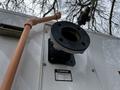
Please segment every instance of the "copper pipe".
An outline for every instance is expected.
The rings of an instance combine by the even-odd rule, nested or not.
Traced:
[[[52,20],[56,20],[60,18],[61,17],[61,13],[59,13],[61,12],[57,13],[53,16],[46,17],[40,18],[35,18],[27,20],[24,26],[24,29],[21,36],[15,51],[13,56],[11,60],[9,66],[8,64],[8,69],[7,70],[4,78],[2,83],[0,87],[0,90],[11,90],[12,84],[14,80],[15,75],[20,61],[21,56],[23,52],[25,44],[26,41],[31,28],[33,27],[31,26],[38,24],[39,23],[46,22]]]

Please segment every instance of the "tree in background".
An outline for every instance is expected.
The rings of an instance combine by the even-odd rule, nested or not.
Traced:
[[[88,30],[89,30],[97,32],[101,32],[107,34],[116,36],[120,37],[120,30],[119,32],[120,27],[119,22],[120,24],[120,5],[120,1],[118,0],[4,0],[0,1],[0,6],[1,8],[14,11],[37,16],[42,17],[43,17],[50,14],[54,13],[58,11],[61,11],[63,15],[62,20],[67,20],[76,23],[78,18],[83,10],[84,9],[87,7],[89,7],[91,8],[90,13],[90,15],[89,15],[91,19],[90,22],[86,23],[86,25],[84,26],[82,26]]]

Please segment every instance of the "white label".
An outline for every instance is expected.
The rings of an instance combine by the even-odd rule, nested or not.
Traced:
[[[58,81],[72,81],[72,75],[70,70],[57,69],[55,69],[55,80]]]

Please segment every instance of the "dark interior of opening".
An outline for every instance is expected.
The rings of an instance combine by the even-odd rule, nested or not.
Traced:
[[[15,26],[4,24],[0,23],[0,27],[9,29],[16,30],[23,31],[23,29],[24,28]]]
[[[118,72],[120,76],[120,71],[118,71]]]
[[[80,35],[78,31],[70,27],[64,27],[61,31],[62,34],[64,38],[66,38],[68,40],[75,42],[79,40],[80,39]]]
[[[14,26],[0,23],[0,35],[5,36],[17,38],[20,38],[21,34],[22,34],[23,28],[21,27]]]
[[[53,42],[49,39],[48,40],[48,61],[52,64],[58,64],[70,66],[74,66],[75,64],[75,59],[73,54],[67,53],[63,51],[55,49],[53,46]]]

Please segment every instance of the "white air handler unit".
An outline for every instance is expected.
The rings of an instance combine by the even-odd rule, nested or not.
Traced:
[[[62,22],[56,22],[54,25],[53,22],[50,22],[43,24],[38,25],[34,27],[33,28],[30,33],[29,38],[25,47],[19,67],[12,87],[12,90],[120,90],[120,39],[110,36],[105,35],[98,33],[88,32],[84,32],[80,27],[69,25],[72,23],[64,21],[60,21]],[[11,54],[14,50],[19,39],[20,32],[16,33],[15,33],[14,37],[3,36],[4,32],[0,36],[0,83],[1,83],[6,70],[8,65],[10,61]],[[31,16],[24,15],[19,13],[16,13],[8,11],[0,10],[0,23],[2,23],[0,29],[0,33],[3,29],[5,30],[10,29],[18,29],[23,28],[24,21]],[[56,31],[60,31],[59,35],[55,33],[59,33]],[[83,33],[83,36],[81,36],[81,33]],[[56,36],[60,38],[56,39]],[[80,40],[82,42],[76,42]],[[88,37],[87,33],[90,35]],[[16,34],[17,34],[18,37],[16,37]],[[55,31],[53,30],[56,29]],[[70,31],[65,31],[68,30]],[[84,36],[85,33],[85,38]],[[70,38],[73,37],[75,38]],[[79,44],[74,44],[77,43]]]

